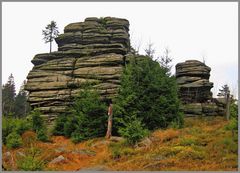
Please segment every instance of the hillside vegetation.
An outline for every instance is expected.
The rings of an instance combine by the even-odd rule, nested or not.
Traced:
[[[3,165],[8,170],[97,170],[150,170],[154,171],[169,170],[226,170],[237,170],[238,165],[238,161],[237,153],[238,149],[237,140],[237,134],[228,129],[229,123],[221,117],[205,117],[203,118],[185,118],[185,127],[181,129],[175,129],[171,128],[164,130],[157,130],[152,133],[148,137],[131,147],[122,138],[114,137],[110,140],[106,140],[103,138],[96,138],[76,144],[69,139],[62,136],[55,136],[51,137],[50,142],[41,142],[36,140],[36,134],[30,130],[22,134],[22,138],[23,144],[21,148],[15,149],[9,149],[3,145]]]

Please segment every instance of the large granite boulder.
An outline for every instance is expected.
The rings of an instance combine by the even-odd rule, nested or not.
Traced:
[[[129,22],[124,19],[109,17],[104,18],[86,18],[84,22],[73,23],[68,25],[64,28],[64,33],[58,36],[55,40],[58,45],[58,51],[50,53],[37,54],[33,59],[32,62],[34,66],[27,76],[27,83],[25,88],[29,93],[29,100],[31,107],[38,107],[45,117],[50,121],[63,112],[65,112],[67,107],[73,103],[73,97],[77,95],[86,82],[91,83],[101,93],[101,97],[107,99],[115,97],[117,93],[120,82],[121,73],[128,54],[130,50],[129,29]]]

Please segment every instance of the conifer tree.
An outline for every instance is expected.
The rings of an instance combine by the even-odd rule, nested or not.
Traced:
[[[52,22],[45,27],[45,30],[42,31],[42,33],[44,36],[45,43],[50,43],[50,54],[52,50],[52,41],[57,37],[59,33],[57,25],[55,21],[51,21]]]
[[[24,87],[26,83],[26,81],[24,81],[19,91],[19,92],[16,97],[15,100],[14,108],[15,116],[19,118],[22,117],[26,116],[29,111],[30,107],[28,102],[27,101],[28,92],[24,90]]]
[[[10,74],[10,77],[9,75],[7,83],[2,86],[2,105],[3,115],[6,115],[7,116],[14,113],[14,103],[16,94],[14,78],[12,74]]]
[[[231,101],[230,97],[230,93],[229,86],[225,84],[223,87],[222,85],[222,89],[219,89],[219,92],[217,96],[224,97],[226,106],[226,110],[225,111],[226,115],[226,119],[229,120],[230,114],[230,99]]]
[[[170,54],[170,50],[167,48],[165,48],[164,53],[161,57],[160,55],[160,59],[159,62],[161,66],[161,67],[165,69],[167,75],[171,75],[171,71],[172,65],[169,64],[172,62],[172,59],[169,54]]]

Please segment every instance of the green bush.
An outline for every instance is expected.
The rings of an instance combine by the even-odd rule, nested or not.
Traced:
[[[16,118],[17,119],[13,118],[10,118],[3,116],[2,121],[2,136],[3,144],[6,144],[6,139],[8,135],[14,131],[20,135],[24,133],[26,130],[30,130],[31,128],[31,124],[27,119],[23,118],[20,119]]]
[[[45,142],[49,141],[48,136],[46,134],[46,129],[42,129],[44,128],[37,130],[36,134],[37,132],[37,139],[41,141]]]
[[[111,152],[111,157],[114,159],[118,159],[123,156],[130,156],[135,154],[134,150],[131,146],[129,147],[127,142],[125,140],[120,142],[115,143],[115,142],[110,143],[109,148]]]
[[[82,141],[87,138],[81,134],[76,130],[77,131],[74,131],[71,135],[71,139],[73,143],[77,143]]]
[[[117,159],[121,157],[121,151],[122,149],[121,144],[117,143],[112,143],[109,145],[111,152],[111,154],[113,159]]]
[[[35,147],[31,146],[32,147],[28,148],[24,156],[18,156],[17,161],[17,165],[20,170],[25,171],[39,171],[43,170],[44,166],[45,166],[46,162],[45,160],[41,158],[41,150]]]
[[[6,138],[6,146],[9,148],[15,148],[19,147],[23,144],[21,136],[15,131],[11,132]]]
[[[232,138],[224,138],[223,140],[222,138],[221,144],[223,144],[225,149],[228,151],[226,152],[231,152],[237,154],[238,150],[238,145],[237,140],[235,143]]]
[[[34,110],[30,112],[30,115],[32,119],[32,129],[35,131],[39,130],[43,128],[44,128],[43,125],[43,118],[39,115],[41,115],[40,111],[38,109],[34,109]]]
[[[16,132],[21,135],[22,134],[26,131],[31,129],[31,123],[26,119],[16,119],[14,120],[16,124]]]
[[[124,123],[125,126],[121,127],[119,130],[120,135],[124,137],[130,145],[134,145],[135,144],[145,137],[149,134],[149,131],[146,129],[144,129],[143,125],[139,119],[138,119],[134,116],[132,116],[130,120]]]
[[[231,103],[230,108],[230,117],[237,120],[238,118],[238,105],[234,103]]]
[[[63,131],[64,127],[64,126],[67,120],[67,116],[65,114],[61,114],[60,117],[59,115],[55,122],[53,129],[53,135],[64,135],[64,129]]]
[[[83,89],[75,99],[73,105],[69,108],[68,112],[69,112],[68,116],[60,116],[56,121],[54,130],[55,134],[63,135],[67,137],[71,137],[72,141],[76,143],[85,140],[105,135],[106,130],[107,116],[107,107],[104,102],[100,100],[100,96],[98,92],[89,84],[85,84],[81,86]]]
[[[77,122],[77,116],[73,115],[70,115],[66,120],[65,125],[64,123],[63,133],[64,131],[64,136],[69,137],[71,137],[72,133],[77,129],[78,120]]]
[[[238,121],[236,119],[232,118],[228,124],[223,128],[226,130],[238,130]]]

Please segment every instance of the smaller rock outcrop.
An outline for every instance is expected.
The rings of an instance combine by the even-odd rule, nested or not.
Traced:
[[[185,115],[189,116],[196,115],[222,115],[223,113],[223,107],[218,104],[217,100],[212,98],[212,92],[210,91],[213,86],[213,83],[209,81],[210,74],[211,68],[199,61],[195,60],[187,60],[187,61],[180,63],[179,62],[176,66],[176,77],[179,88],[179,95],[181,100],[183,104],[183,110],[185,114]]]
[[[199,61],[195,60],[188,60],[182,63],[178,63],[176,66],[176,72],[177,82],[179,86],[180,92],[179,92],[181,99],[184,103],[189,103],[196,102],[203,103],[212,98],[211,88],[213,87],[213,83],[209,81],[210,74],[211,68],[207,66],[203,63]]]

